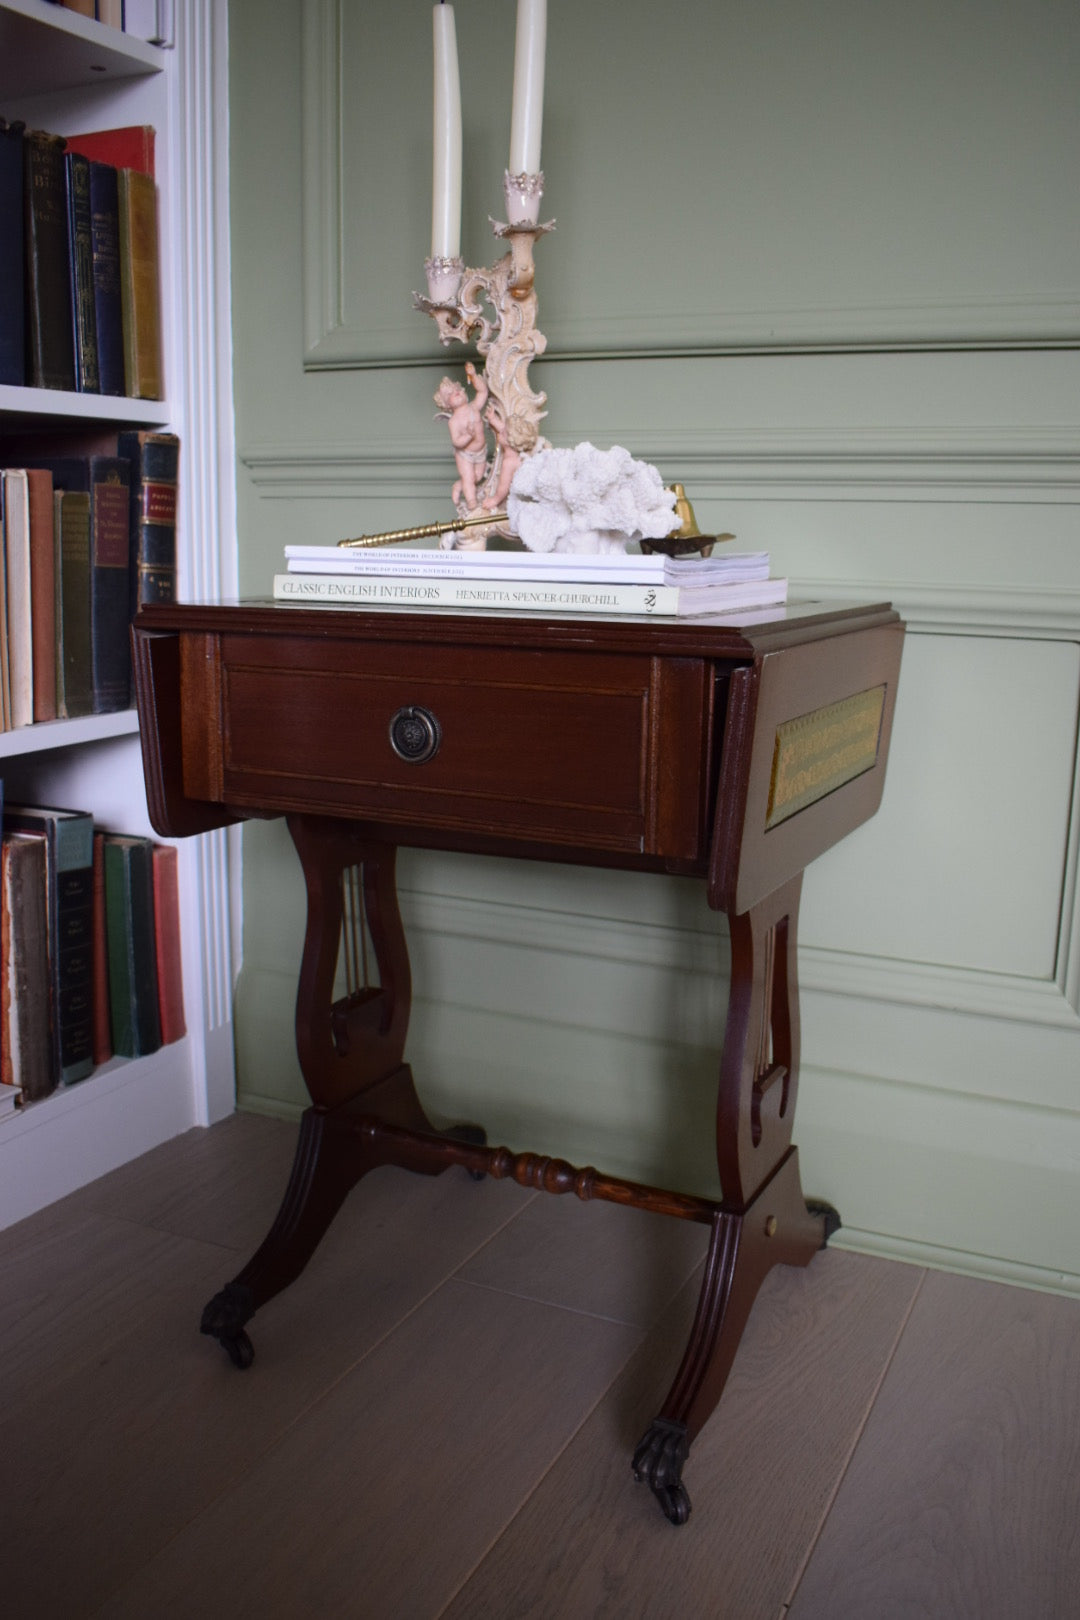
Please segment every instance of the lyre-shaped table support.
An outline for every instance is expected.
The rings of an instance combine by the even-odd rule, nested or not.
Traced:
[[[423,1112],[404,1053],[411,998],[408,952],[394,885],[395,849],[344,820],[293,815],[288,821],[307,884],[308,916],[296,1012],[297,1052],[313,1105],[304,1114],[292,1173],[277,1219],[251,1261],[205,1308],[201,1330],[219,1339],[237,1366],[248,1367],[254,1354],[244,1326],[255,1311],[299,1276],[352,1187],[375,1166],[389,1163],[432,1176],[458,1164],[475,1176],[509,1177],[539,1190],[613,1201],[709,1225],[710,1239],[700,1298],[688,1345],[671,1390],[633,1457],[634,1475],[649,1485],[672,1523],[685,1523],[691,1507],[680,1475],[691,1444],[720,1397],[757,1290],[773,1264],[806,1265],[839,1223],[828,1207],[808,1208],[801,1191],[796,1151],[791,1145],[798,1067],[796,937],[800,876],[742,914],[731,917],[731,989],[720,1073],[715,1135],[722,1200],[712,1201],[616,1178],[546,1157],[489,1146],[477,1125],[440,1133]],[[350,984],[342,997],[336,991],[343,934],[354,965],[370,944],[378,982]]]

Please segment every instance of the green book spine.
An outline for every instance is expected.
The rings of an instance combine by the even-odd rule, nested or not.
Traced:
[[[179,449],[179,436],[167,432],[132,430],[118,434],[118,454],[131,463],[131,566],[130,593],[132,618],[141,603],[176,600],[176,537]]]
[[[109,977],[109,995],[113,1050],[119,1056],[140,1057],[157,1050],[161,1044],[153,906],[152,840],[143,837],[107,834],[104,843],[106,923]]]

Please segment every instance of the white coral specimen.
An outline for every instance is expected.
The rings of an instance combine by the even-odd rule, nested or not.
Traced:
[[[628,540],[662,538],[680,525],[674,512],[675,494],[665,488],[656,467],[635,459],[621,446],[603,452],[586,441],[570,449],[545,449],[525,458],[514,476],[507,502],[509,525],[526,547],[534,551],[607,552],[624,550]]]

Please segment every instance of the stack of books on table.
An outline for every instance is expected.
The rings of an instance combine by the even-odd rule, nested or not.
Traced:
[[[355,548],[289,545],[285,548],[287,572],[275,575],[273,593],[276,600],[292,603],[406,609],[448,608],[517,614],[531,612],[693,617],[727,617],[785,602],[788,581],[771,576],[768,552],[724,552],[717,556],[673,559],[658,553],[588,554],[452,550],[407,547]]]

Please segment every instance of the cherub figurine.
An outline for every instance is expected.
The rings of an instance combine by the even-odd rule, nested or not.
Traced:
[[[482,504],[484,510],[496,511],[504,505],[515,473],[520,465],[523,455],[535,448],[537,437],[536,429],[523,417],[514,415],[505,420],[501,407],[495,400],[490,400],[484,413],[484,418],[491,427],[496,439],[494,486]]]
[[[471,401],[465,388],[460,382],[445,376],[433,398],[438,408],[437,416],[446,420],[459,476],[452,489],[452,499],[456,507],[463,502],[468,515],[477,508],[477,485],[482,483],[487,464],[487,443],[482,412],[490,394],[486,380],[478,375],[472,360],[465,365],[466,375],[475,392]]]

